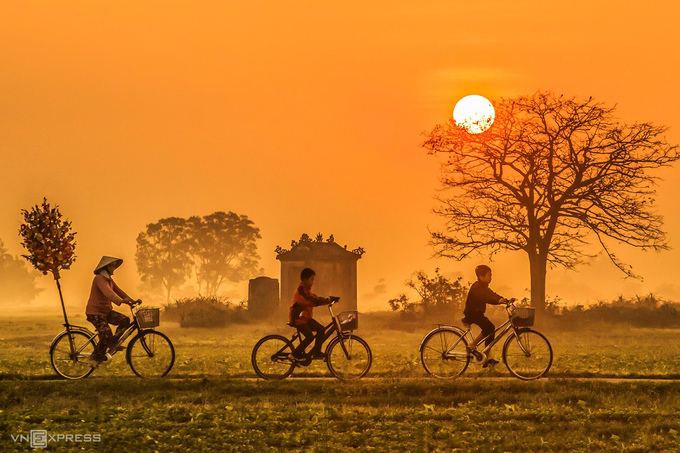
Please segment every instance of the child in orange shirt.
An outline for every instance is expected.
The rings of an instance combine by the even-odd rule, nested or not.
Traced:
[[[304,353],[305,348],[316,338],[315,344],[310,353],[312,359],[325,357],[321,351],[325,329],[320,323],[313,319],[313,309],[315,306],[326,305],[330,303],[331,299],[317,296],[310,291],[314,283],[316,274],[311,268],[304,268],[301,273],[301,281],[295,293],[294,298],[289,310],[289,324],[297,328],[304,337],[299,346],[292,352],[290,359],[300,358]]]

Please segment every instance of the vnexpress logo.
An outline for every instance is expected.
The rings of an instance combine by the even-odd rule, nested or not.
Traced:
[[[47,443],[48,435],[46,430],[30,430],[30,446],[33,448],[47,448]]]
[[[89,434],[53,434],[49,433],[45,430],[31,430],[29,435],[25,435],[21,434],[17,435],[11,435],[13,441],[21,443],[25,442],[29,442],[32,448],[46,448],[50,442],[61,443],[84,443],[101,442],[101,436],[99,433]]]

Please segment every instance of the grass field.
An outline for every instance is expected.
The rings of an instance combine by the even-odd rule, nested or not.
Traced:
[[[556,355],[549,379],[525,383],[512,378],[502,364],[489,371],[472,365],[464,378],[447,382],[426,377],[419,361],[418,344],[431,325],[411,332],[372,329],[366,321],[359,332],[373,348],[374,364],[366,380],[345,383],[332,378],[321,361],[283,382],[268,382],[256,379],[249,362],[253,344],[266,333],[289,332],[288,327],[244,326],[210,330],[186,329],[167,323],[158,328],[174,341],[178,360],[168,378],[144,380],[135,377],[120,356],[106,369],[99,369],[86,380],[74,382],[56,380],[47,355],[50,340],[60,329],[59,317],[0,317],[0,391],[4,397],[0,402],[0,451],[27,451],[29,444],[13,442],[12,436],[43,428],[51,433],[101,433],[101,442],[77,446],[102,451],[341,451],[350,449],[376,451],[677,451],[680,440],[680,381],[664,380],[627,381],[631,377],[680,378],[680,331],[597,327],[575,331],[540,330],[550,339]],[[72,451],[73,445],[52,442],[47,451]],[[601,377],[616,377],[624,380],[606,381]],[[82,317],[71,321],[87,326]]]

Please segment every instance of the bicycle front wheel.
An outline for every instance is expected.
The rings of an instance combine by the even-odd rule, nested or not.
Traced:
[[[372,353],[370,348],[366,341],[357,336],[351,335],[345,335],[342,340],[338,337],[334,338],[329,344],[326,350],[326,361],[330,372],[336,377],[340,379],[359,379],[367,374],[372,364]]]
[[[522,380],[532,380],[537,379],[543,376],[547,373],[551,366],[553,358],[553,352],[549,341],[540,333],[530,329],[523,329],[509,335],[505,343],[503,349],[503,359],[510,373]]]
[[[90,375],[95,369],[83,361],[94,352],[95,344],[94,339],[83,332],[77,331],[65,332],[58,335],[53,342],[50,349],[50,358],[51,364],[56,373],[63,378],[74,380],[84,378]],[[73,345],[73,350],[69,339],[69,335]]]
[[[454,378],[460,376],[467,368],[469,364],[470,358],[467,352],[467,342],[463,336],[458,332],[452,329],[443,328],[439,328],[430,332],[424,339],[421,348],[421,361],[424,368],[427,373],[435,377],[442,378]]]
[[[253,349],[251,356],[251,363],[256,374],[264,379],[283,379],[289,376],[293,371],[296,364],[287,357],[293,352],[293,346],[290,340],[280,335],[270,335],[260,339]]]
[[[168,337],[161,333],[153,330],[148,330],[141,332],[131,340],[127,348],[127,361],[130,367],[135,374],[140,377],[162,377],[168,374],[174,364],[175,356],[174,347]]]

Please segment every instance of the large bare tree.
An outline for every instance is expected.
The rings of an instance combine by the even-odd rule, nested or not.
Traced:
[[[677,146],[671,145],[665,139],[666,127],[645,123],[626,124],[617,119],[614,108],[590,99],[569,98],[548,92],[539,92],[534,95],[502,100],[496,104],[496,118],[490,129],[480,134],[471,134],[451,120],[429,132],[423,146],[432,154],[445,154],[448,158],[442,165],[442,190],[437,198],[442,203],[434,210],[446,219],[445,231],[432,232],[431,242],[437,255],[461,260],[476,252],[494,254],[503,250],[526,252],[529,259],[531,283],[531,303],[541,312],[545,310],[546,269],[550,266],[560,266],[571,269],[593,256],[586,251],[588,243],[595,243],[626,276],[635,277],[632,268],[617,258],[611,246],[624,244],[643,249],[662,250],[668,248],[660,216],[654,209],[656,176],[651,171],[671,164],[680,158]]]

